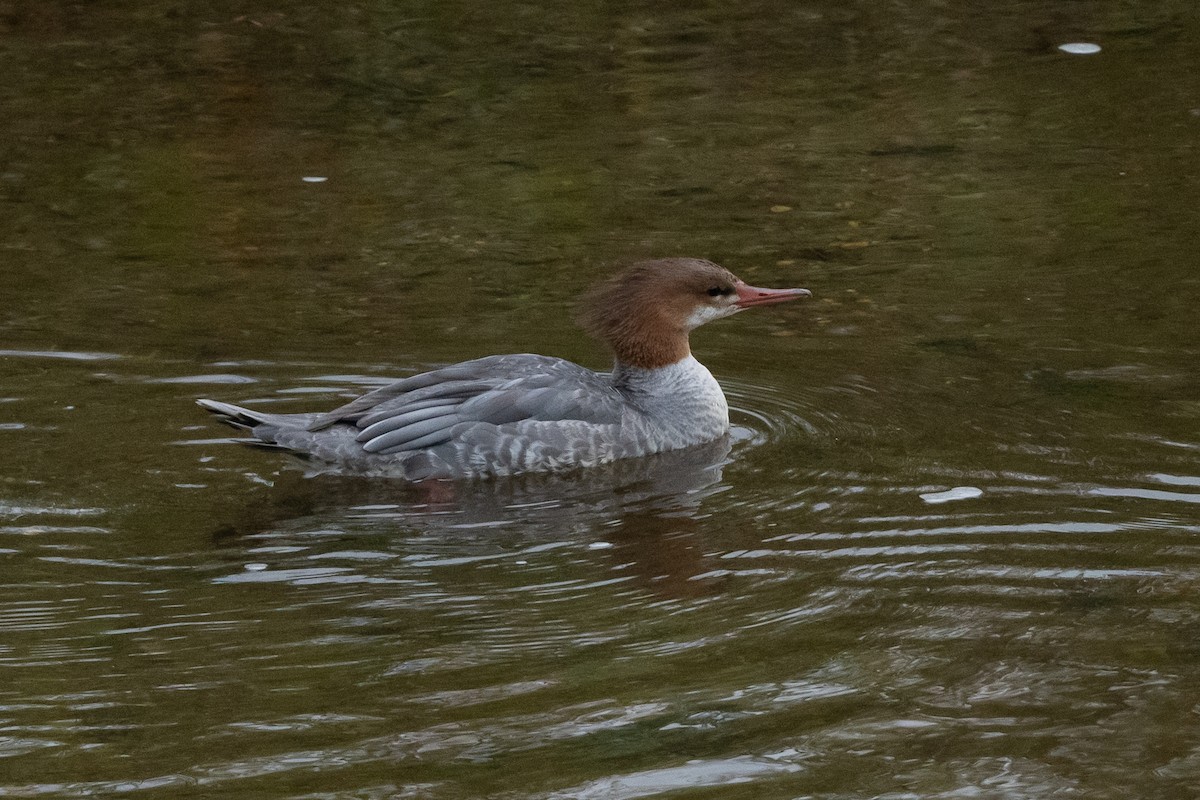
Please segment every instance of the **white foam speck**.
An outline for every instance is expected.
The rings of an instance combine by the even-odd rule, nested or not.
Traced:
[[[952,488],[946,491],[926,493],[920,495],[921,499],[930,504],[937,504],[959,500],[972,499],[982,496],[983,491],[976,487],[963,486]]]
[[[1085,42],[1074,42],[1059,45],[1058,49],[1063,52],[1071,54],[1083,55],[1088,54],[1094,54],[1100,52],[1102,48],[1097,44]]]

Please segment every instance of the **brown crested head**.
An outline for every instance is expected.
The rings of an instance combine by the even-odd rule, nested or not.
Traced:
[[[731,315],[751,305],[765,304],[807,295],[806,289],[773,290],[751,288],[725,268],[707,260],[686,258],[670,258],[635,263],[590,290],[582,299],[579,320],[585,330],[608,345],[618,360],[629,365],[650,369],[672,364],[689,355],[688,332],[707,321]]]

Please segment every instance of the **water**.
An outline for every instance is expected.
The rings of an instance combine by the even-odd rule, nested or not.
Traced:
[[[967,12],[863,3],[558,7],[512,4],[309,5],[302,9],[146,2],[85,11],[52,2],[4,8],[0,287],[0,797],[529,798],[1193,798],[1200,783],[1200,435],[1197,110],[1200,26],[1182,1],[1140,6],[1030,2]],[[322,409],[395,375],[493,352],[539,351],[603,367],[604,355],[572,326],[571,298],[616,262],[672,253],[714,258],[758,285],[807,285],[815,300],[746,313],[698,331],[693,348],[728,390],[736,429],[729,445],[570,478],[530,478],[429,490],[304,471],[279,454],[240,447],[191,403],[200,396]],[[1101,46],[1087,57],[1058,51],[1072,41]]]

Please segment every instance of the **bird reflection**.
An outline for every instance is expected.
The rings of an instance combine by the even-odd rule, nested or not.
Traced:
[[[712,593],[712,582],[700,582],[692,579],[706,570],[703,559],[704,547],[702,520],[694,516],[650,511],[633,511],[622,516],[613,530],[607,533],[608,539],[614,543],[613,558],[614,562],[627,564],[641,585],[664,597],[677,598],[693,597]]]
[[[711,591],[711,584],[690,580],[705,570],[703,563],[704,500],[723,490],[722,472],[729,459],[731,440],[726,437],[702,446],[619,462],[566,475],[530,475],[483,481],[413,483],[329,474],[283,473],[265,499],[238,510],[233,521],[213,532],[214,543],[226,547],[243,547],[245,539],[308,529],[369,529],[372,533],[417,534],[461,547],[516,532],[524,540],[560,541],[566,537],[605,545],[607,558],[636,577],[637,582],[658,595],[686,597]]]

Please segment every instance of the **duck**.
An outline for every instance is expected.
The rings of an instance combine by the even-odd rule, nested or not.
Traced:
[[[329,411],[277,414],[210,399],[197,399],[199,405],[225,422],[250,433],[249,443],[285,450],[335,470],[355,474],[395,476],[410,481],[493,478],[528,473],[560,473],[702,445],[727,436],[730,428],[728,402],[717,380],[690,352],[689,333],[699,326],[753,308],[811,297],[809,289],[752,287],[721,265],[699,258],[667,258],[635,262],[585,293],[578,319],[583,329],[606,344],[614,357],[611,372],[594,371],[564,359],[528,353],[485,356],[396,380]]]

